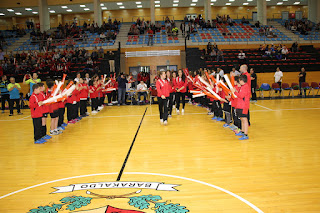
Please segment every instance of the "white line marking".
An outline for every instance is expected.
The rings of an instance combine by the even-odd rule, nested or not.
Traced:
[[[216,189],[226,193],[238,199],[246,204],[252,208],[259,213],[263,213],[263,211],[245,199],[236,194],[215,185],[211,184],[201,181],[189,178],[172,175],[163,174],[155,173],[134,172],[133,172],[124,172],[124,174],[143,175],[165,176],[168,177],[182,179],[202,184]],[[95,176],[104,175],[116,175],[119,173],[99,173],[97,174],[93,174],[76,176],[72,177],[64,178],[47,182],[28,187],[23,189],[18,190],[2,196],[1,195],[0,199],[2,199],[17,193],[40,186],[45,185],[51,183],[67,180],[78,178]]]
[[[266,108],[266,110],[250,110],[250,112],[262,112],[279,111],[293,111],[298,110],[296,111],[307,110],[320,110],[320,108],[303,108],[285,109],[271,109],[263,106],[257,105],[259,106],[263,108]],[[106,118],[110,117],[110,118],[114,117],[115,118],[132,117],[141,117],[141,115],[128,115],[110,116],[100,116],[92,115],[88,118]],[[3,122],[10,121],[16,121],[27,120],[31,120],[29,117],[31,116],[27,116],[20,119],[10,120],[0,120],[0,122],[3,121]],[[185,113],[185,115],[205,115],[208,113]],[[151,117],[155,116],[159,116],[159,114],[153,114],[149,115],[145,115]],[[258,104],[254,104],[256,105]],[[27,118],[29,119],[26,119]]]
[[[263,108],[268,110],[272,111],[272,109],[258,104],[253,104],[255,105]]]

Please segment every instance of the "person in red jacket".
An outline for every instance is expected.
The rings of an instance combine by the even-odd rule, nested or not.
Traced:
[[[247,83],[248,80],[246,75],[242,75],[239,79],[239,84],[240,82],[241,87],[238,92],[236,89],[232,88],[232,90],[238,98],[237,101],[237,108],[236,112],[238,116],[239,116],[241,121],[242,131],[236,134],[238,136],[243,136],[238,140],[245,140],[249,139],[248,134],[248,129],[249,125],[248,120],[248,114],[250,103],[250,96],[251,96],[250,92],[250,88],[248,84]]]
[[[180,104],[181,98],[182,100],[182,108],[181,113],[184,114],[185,102],[185,97],[187,89],[187,83],[188,83],[185,75],[182,71],[181,68],[178,72],[178,76],[176,79],[175,85],[176,91],[176,103],[177,115],[179,115]]]
[[[89,91],[91,100],[91,104],[92,112],[90,113],[94,114],[98,113],[98,94],[100,89],[98,85],[98,82],[95,80],[91,80],[89,83]]]
[[[42,117],[42,126],[41,130],[42,132],[42,136],[45,140],[53,138],[49,135],[47,135],[47,129],[46,125],[47,121],[47,116],[49,113],[49,107],[46,105],[42,105],[41,108],[43,116]],[[40,90],[39,101],[44,101],[46,98],[45,91],[45,87],[43,83],[38,83]]]
[[[83,78],[80,78],[79,83],[79,90],[80,106],[80,115],[81,117],[85,117],[88,116],[87,113],[87,106],[88,90],[89,92],[88,87],[88,85],[84,82]]]
[[[41,106],[43,105],[42,101],[38,101],[40,100],[41,93],[40,95],[40,87],[37,83],[32,86],[33,92],[29,100],[29,104],[31,112],[31,116],[33,121],[34,133],[34,143],[37,144],[41,144],[45,142],[46,142],[46,140],[42,138],[42,115],[43,115]]]
[[[251,76],[249,72],[248,74],[248,66],[244,64],[245,65],[241,65],[240,68],[241,75],[243,75],[247,76],[247,80],[248,79],[246,84],[248,84],[249,89],[249,93],[251,96]],[[250,111],[248,111],[248,122],[250,126]]]
[[[156,83],[158,101],[160,118],[160,123],[166,125],[167,125],[168,121],[167,122],[168,116],[168,103],[170,94],[171,86],[167,80],[166,79],[166,73],[165,71],[161,71],[160,74],[160,78]]]
[[[171,72],[168,70],[166,73],[166,79],[168,82],[170,86],[170,94],[169,98],[168,113],[168,117],[172,117],[172,110],[175,99],[175,95],[176,95],[174,86],[173,82],[173,78],[171,78]]]

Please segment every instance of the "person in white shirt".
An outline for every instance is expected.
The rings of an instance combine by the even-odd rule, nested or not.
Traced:
[[[139,81],[141,82],[137,85],[138,97],[138,101],[141,102],[142,102],[140,98],[142,97],[140,96],[144,96],[144,102],[146,102],[147,98],[147,85],[143,82],[145,81]]]
[[[230,73],[231,76],[240,76],[241,75],[239,71],[237,71],[235,67],[233,67],[231,72]]]
[[[246,55],[243,51],[242,49],[238,55],[238,57],[240,65],[245,64],[246,64]]]
[[[217,68],[217,72],[220,76],[220,78],[223,78],[224,76],[224,70],[220,69],[222,68]]]
[[[275,80],[276,81],[274,82],[279,84],[280,91],[281,89],[281,87],[283,74],[279,67],[278,66],[274,75]],[[277,93],[277,90],[274,92]]]
[[[79,83],[81,76],[80,72],[79,74],[78,72],[76,75],[76,79],[75,77],[74,82]]]
[[[284,45],[282,48],[281,52],[283,60],[286,60],[287,56],[289,52],[286,46]]]

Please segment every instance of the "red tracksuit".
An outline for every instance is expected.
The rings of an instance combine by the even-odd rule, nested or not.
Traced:
[[[240,91],[235,93],[238,98],[237,103],[237,109],[242,109],[242,113],[244,114],[248,114],[248,112],[250,104],[250,88],[248,84],[243,84],[245,85],[241,86]]]

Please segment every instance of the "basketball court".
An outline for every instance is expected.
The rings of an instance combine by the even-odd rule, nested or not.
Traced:
[[[319,142],[320,98],[263,100],[251,105],[250,112],[252,125],[249,130],[250,140],[240,142],[231,130],[222,127],[223,123],[211,120],[207,113],[206,109],[187,104],[185,115],[173,115],[167,127],[160,125],[157,105],[106,107],[96,115],[92,115],[75,124],[69,125],[62,135],[55,136],[46,144],[34,144],[32,124],[29,110],[23,110],[24,115],[9,117],[7,113],[0,115],[1,166],[0,197],[0,205],[1,213],[40,212],[167,212],[211,212],[228,212],[232,213],[249,212],[320,212],[319,197],[320,186],[319,155]]]

